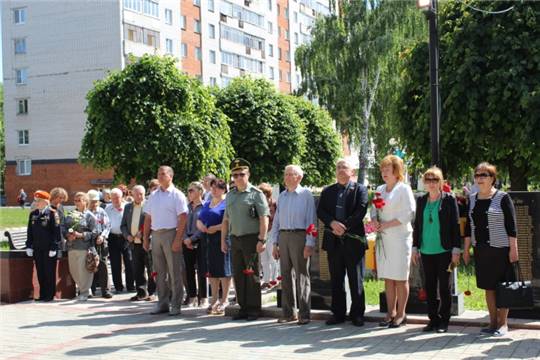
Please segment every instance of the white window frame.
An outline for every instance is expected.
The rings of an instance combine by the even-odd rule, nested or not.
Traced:
[[[193,29],[194,27],[194,33],[199,34],[201,33],[201,21],[199,20],[194,20],[193,27],[194,25]]]
[[[165,23],[168,25],[172,25],[173,23],[173,11],[171,9],[167,9],[166,7],[165,12]]]
[[[21,130],[17,130],[17,142],[19,146],[28,146],[29,144],[29,131],[28,129],[25,129]]]
[[[202,51],[201,47],[195,47],[195,56],[196,60],[201,61],[202,61]]]
[[[180,57],[183,58],[187,58],[188,52],[188,48],[186,43],[181,43],[180,52]]]
[[[209,38],[211,39],[215,39],[216,37],[216,33],[215,28],[216,28],[214,24],[208,24],[209,34]]]
[[[215,4],[214,0],[208,0],[208,9],[210,12],[214,12],[215,10]]]
[[[193,5],[200,7],[201,3],[201,0],[193,0]]]
[[[29,158],[25,158],[23,159],[17,159],[16,162],[16,175],[19,176],[27,176],[31,175],[32,171],[32,166],[31,159]]]
[[[209,57],[210,63],[215,64],[216,64],[217,59],[216,55],[216,51],[212,50],[210,50],[209,53]]]
[[[22,54],[26,54],[27,52],[26,42],[26,38],[17,38],[15,39],[14,40],[14,53],[17,55]],[[21,45],[22,43],[22,47]],[[19,47],[19,51],[18,49]]]
[[[272,44],[268,44],[268,54],[270,57],[274,57],[274,46]]]
[[[27,17],[27,9],[26,7],[22,7],[20,8],[16,8],[12,9],[13,17],[13,23],[17,25],[21,25],[26,23]]]
[[[17,105],[16,109],[17,109],[16,115],[24,115],[28,114],[28,99],[26,98],[22,99],[17,99]],[[22,108],[22,112],[21,110]]]
[[[182,30],[186,30],[186,16],[182,15],[181,17],[180,15],[180,26]]]
[[[172,39],[166,38],[165,41],[165,45],[166,53],[169,54],[173,54],[174,50],[173,41]]]
[[[28,76],[27,68],[22,68],[18,69],[15,69],[16,74],[15,79],[16,86],[17,85],[25,85],[27,84]]]
[[[209,85],[212,86],[217,86],[217,78],[213,77],[210,77],[209,80]]]

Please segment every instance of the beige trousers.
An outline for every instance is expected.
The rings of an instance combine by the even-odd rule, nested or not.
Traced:
[[[73,278],[79,289],[80,295],[85,296],[89,296],[89,290],[91,286],[93,279],[94,274],[89,272],[86,268],[86,258],[87,250],[68,250],[68,260],[70,273]]]

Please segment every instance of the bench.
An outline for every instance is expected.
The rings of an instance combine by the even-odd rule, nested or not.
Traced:
[[[22,250],[26,248],[27,232],[26,228],[19,230],[6,231],[5,230],[4,235],[8,240],[10,250]]]

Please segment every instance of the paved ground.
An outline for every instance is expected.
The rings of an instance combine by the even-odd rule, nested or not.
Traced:
[[[324,359],[366,357],[374,359],[397,358],[431,359],[536,358],[540,357],[540,330],[511,330],[507,338],[492,338],[480,335],[478,327],[452,326],[448,334],[425,334],[420,331],[422,325],[411,325],[397,329],[378,329],[375,323],[368,323],[361,329],[348,324],[343,326],[328,327],[321,321],[315,321],[304,327],[276,324],[274,319],[265,318],[255,322],[232,321],[227,317],[214,317],[205,315],[203,309],[184,309],[182,316],[149,315],[150,303],[129,303],[127,294],[118,296],[110,300],[92,299],[85,303],[74,301],[57,301],[48,304],[29,302],[0,306],[0,359],[58,359],[62,358],[83,359],[243,359]]]

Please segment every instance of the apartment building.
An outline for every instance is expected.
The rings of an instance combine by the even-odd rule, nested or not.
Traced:
[[[99,172],[79,165],[77,160],[85,125],[86,94],[93,87],[93,82],[106,76],[108,72],[121,69],[129,62],[129,55],[137,57],[147,53],[177,57],[179,68],[208,85],[225,86],[235,77],[246,74],[268,78],[283,92],[295,91],[302,77],[294,63],[294,50],[302,44],[310,41],[310,30],[317,16],[329,14],[329,0],[35,0],[2,0],[2,19],[4,103],[6,150],[6,178],[5,189],[9,205],[14,203],[18,189],[23,188],[30,193],[35,190],[63,186],[71,193],[93,187],[106,186],[112,182],[112,171]]]

